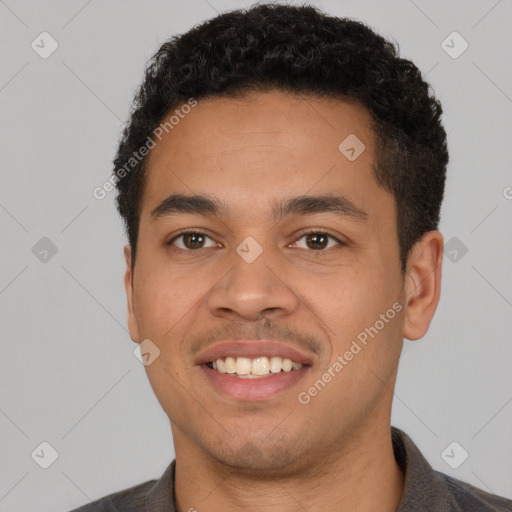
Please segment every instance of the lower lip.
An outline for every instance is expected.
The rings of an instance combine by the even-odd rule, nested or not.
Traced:
[[[309,366],[304,366],[300,369],[272,374],[267,377],[255,378],[242,378],[234,376],[231,374],[224,374],[212,369],[205,365],[201,365],[201,368],[214,387],[223,394],[228,396],[237,400],[250,401],[260,401],[268,399],[276,395],[281,392],[290,388],[300,380],[307,373]]]

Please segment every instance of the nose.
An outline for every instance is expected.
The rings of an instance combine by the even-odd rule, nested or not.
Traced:
[[[253,321],[270,315],[275,318],[290,315],[296,310],[299,304],[298,296],[293,292],[288,282],[283,268],[279,266],[278,258],[270,258],[270,251],[265,249],[254,261],[244,259],[238,252],[233,252],[233,264],[221,280],[217,282],[209,292],[206,298],[208,308],[214,316],[229,318],[233,320],[237,317]]]

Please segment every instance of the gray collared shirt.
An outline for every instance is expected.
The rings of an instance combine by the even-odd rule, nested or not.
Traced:
[[[488,493],[471,485],[434,470],[410,438],[402,431],[395,427],[391,427],[394,456],[405,475],[403,495],[396,512],[418,512],[422,511],[437,512],[512,512],[512,500]],[[160,479],[149,481],[109,495],[70,512],[176,512],[174,497],[175,460],[172,460]]]

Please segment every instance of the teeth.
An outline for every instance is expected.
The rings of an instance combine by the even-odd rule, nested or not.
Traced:
[[[253,359],[242,357],[232,357],[220,358],[212,362],[213,369],[219,371],[220,373],[235,374],[240,377],[245,378],[256,378],[282,372],[283,371],[287,372],[300,369],[303,365],[286,358],[261,356]]]
[[[217,362],[217,371],[219,371],[221,373],[226,373],[225,362],[223,359],[217,359],[216,364]]]
[[[257,358],[253,360],[252,365],[252,374],[257,375],[268,375],[270,370],[270,366],[269,359],[266,357],[260,357],[262,358]]]
[[[230,374],[234,374],[236,371],[236,359],[232,357],[227,357],[225,360],[225,369],[226,373]]]
[[[251,373],[251,359],[242,357],[238,357],[236,360],[235,369],[237,374],[240,375],[246,375]]]
[[[271,357],[270,362],[270,371],[273,373],[278,373],[281,371],[282,367],[282,358],[278,357]]]
[[[293,364],[291,360],[289,359],[283,359],[282,363],[282,367],[284,371],[291,371],[293,366]]]

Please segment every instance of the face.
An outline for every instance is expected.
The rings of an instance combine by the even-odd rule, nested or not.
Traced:
[[[377,184],[372,171],[375,143],[367,110],[359,104],[272,92],[253,94],[242,99],[202,99],[150,152],[142,206],[135,268],[131,270],[129,246],[125,250],[130,335],[135,342],[150,341],[161,353],[146,369],[152,388],[171,422],[177,455],[182,448],[236,468],[274,470],[304,467],[314,459],[333,455],[342,441],[371,425],[389,424],[392,393],[404,332],[405,293],[400,264],[394,197]],[[251,379],[221,372],[223,363],[236,372],[271,373]],[[203,200],[190,201],[176,196],[204,196]]]

